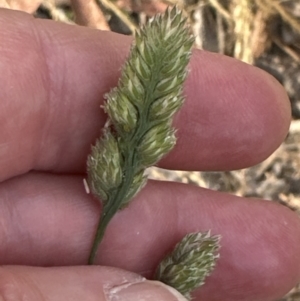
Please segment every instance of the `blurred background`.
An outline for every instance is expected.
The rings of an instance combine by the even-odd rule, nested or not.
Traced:
[[[288,207],[300,215],[300,0],[0,0],[0,7],[24,11],[38,18],[52,19],[59,22],[84,26],[101,30],[110,30],[121,34],[132,35],[135,30],[155,14],[162,12],[169,6],[177,5],[184,11],[190,23],[192,32],[196,38],[195,47],[231,56],[250,64],[256,65],[273,75],[285,88],[291,101],[293,118],[288,136],[285,141],[270,157],[260,164],[251,168],[236,171],[216,172],[198,172],[170,171],[157,168],[152,168],[148,171],[149,177],[157,179],[183,182],[216,190],[225,191],[236,195],[263,198],[267,201],[274,201]],[[283,298],[275,301],[300,301],[300,285]]]

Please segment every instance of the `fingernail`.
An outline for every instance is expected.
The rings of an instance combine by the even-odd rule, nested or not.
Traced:
[[[127,283],[116,286],[105,291],[106,299],[108,301],[151,301],[155,300],[164,301],[187,301],[187,299],[183,297],[180,293],[171,287],[166,285],[161,282],[157,281],[144,280],[140,282],[134,283]]]

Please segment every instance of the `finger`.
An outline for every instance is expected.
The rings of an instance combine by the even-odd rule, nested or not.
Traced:
[[[95,301],[114,301],[118,300],[127,301],[140,301],[142,296],[145,301],[151,300],[174,301],[176,300],[181,301],[185,300],[177,291],[159,282],[149,281],[139,275],[117,269],[106,267],[84,267],[44,268],[17,266],[6,266],[0,268],[0,296],[1,300],[21,300],[39,301],[43,300],[52,301],[65,300],[80,301],[84,300]]]
[[[103,94],[109,91],[117,82],[121,67],[130,47],[130,39],[113,33],[104,32],[42,20],[35,20],[25,14],[2,10],[0,14],[1,38],[4,46],[0,47],[0,54],[2,58],[0,75],[2,81],[0,118],[1,122],[0,133],[0,180],[35,169],[62,172],[81,172],[85,170],[86,157],[90,150],[90,145],[99,135],[106,118],[99,106],[103,100]],[[290,118],[290,107],[286,94],[280,85],[264,72],[230,58],[195,50],[190,66],[191,71],[186,84],[186,103],[175,119],[175,126],[178,130],[178,144],[169,156],[161,163],[162,167],[177,169],[194,170],[236,169],[256,163],[268,156],[281,142],[287,131]]]
[[[221,234],[221,256],[214,273],[208,280],[204,288],[199,293],[203,300],[253,300],[257,301],[274,300],[282,295],[300,280],[300,225],[298,217],[287,209],[272,203],[246,199],[182,184],[150,181],[146,187],[130,205],[115,216],[109,225],[98,253],[97,263],[117,267],[151,277],[158,263],[184,235],[190,232],[212,230],[212,234]],[[1,264],[54,265],[69,265],[86,264],[99,217],[99,206],[83,191],[81,178],[77,177],[32,174],[10,180],[0,186],[0,218],[1,222],[0,245]]]

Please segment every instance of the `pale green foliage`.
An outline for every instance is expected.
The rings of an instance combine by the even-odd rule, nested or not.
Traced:
[[[146,168],[155,164],[174,147],[176,142],[175,131],[172,127],[172,118],[181,106],[183,102],[183,84],[187,74],[187,66],[190,57],[193,40],[186,27],[186,21],[181,12],[176,8],[166,10],[166,14],[157,16],[143,28],[136,33],[135,40],[123,69],[118,85],[105,96],[106,102],[103,107],[108,116],[108,122],[104,130],[104,135],[97,143],[88,159],[88,183],[93,193],[99,196],[104,205],[101,218],[92,252],[95,253],[96,246],[102,238],[106,226],[117,210],[127,205],[132,197],[146,184],[146,178],[143,174]],[[89,258],[93,262],[94,254]]]
[[[218,257],[219,241],[220,240],[219,236],[211,236],[209,232],[204,233],[191,233],[185,236],[175,247],[172,253],[167,256],[160,264],[156,272],[156,279],[161,281],[175,288],[188,299],[190,299],[190,293],[195,289],[203,285],[206,277],[210,275],[215,266]]]

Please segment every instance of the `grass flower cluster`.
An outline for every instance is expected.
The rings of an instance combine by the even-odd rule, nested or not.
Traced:
[[[190,58],[193,41],[185,25],[186,21],[181,12],[176,8],[167,10],[166,14],[157,16],[143,28],[138,31],[128,59],[123,67],[121,77],[117,87],[111,90],[105,97],[106,101],[104,109],[108,116],[108,121],[101,137],[92,148],[91,154],[88,158],[88,184],[91,190],[103,202],[103,210],[89,262],[93,262],[98,245],[104,234],[104,230],[112,217],[117,211],[125,206],[145,184],[147,179],[143,174],[146,168],[155,164],[174,147],[176,142],[175,131],[172,126],[172,118],[184,102],[183,85],[187,75],[186,68]]]
[[[186,235],[175,247],[172,253],[165,257],[158,266],[155,277],[156,279],[169,285],[175,288],[190,301],[191,297],[191,292],[204,284],[206,277],[210,275],[214,268],[217,260],[219,256],[218,252],[219,248],[219,244],[220,236],[211,236],[209,231],[205,233],[191,233]]]
[[[172,126],[173,115],[177,112],[184,102],[183,91],[183,84],[187,76],[187,67],[191,54],[191,50],[194,40],[190,35],[181,11],[176,8],[166,10],[166,14],[157,16],[153,19],[143,28],[136,32],[135,40],[123,69],[118,85],[107,94],[104,109],[108,117],[102,136],[97,140],[87,161],[88,177],[88,186],[92,193],[98,197],[103,206],[99,223],[89,259],[89,264],[93,264],[98,246],[103,237],[107,226],[111,219],[118,210],[127,206],[130,201],[142,188],[146,183],[147,179],[144,173],[145,169],[155,164],[173,148],[176,142],[175,130]],[[213,253],[216,248],[217,242],[216,238],[209,238],[209,235],[193,234],[177,246],[171,259],[165,259],[158,269],[157,276],[160,280],[179,288],[181,292],[188,296],[188,292],[203,282],[204,277],[209,273],[213,266]],[[188,273],[187,281],[188,289],[181,289],[189,266],[194,270],[199,264],[199,272],[194,275]]]

